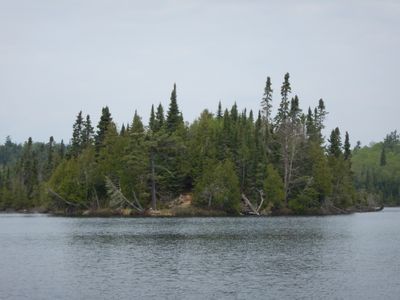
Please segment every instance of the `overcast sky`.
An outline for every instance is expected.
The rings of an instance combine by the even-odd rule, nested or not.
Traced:
[[[178,103],[186,121],[193,121],[205,107],[215,112],[219,100],[228,108],[236,101],[239,107],[258,110],[267,75],[271,77],[274,90],[274,107],[279,106],[280,88],[285,73],[290,72],[293,95],[298,94],[303,110],[316,105],[319,98],[324,98],[328,111],[327,132],[338,125],[342,132],[349,131],[352,144],[359,140],[364,144],[380,140],[390,131],[400,127],[399,115],[400,107],[398,86],[400,66],[400,1],[324,1],[320,0],[300,1],[252,1],[184,0],[180,1],[82,0],[0,0],[0,137],[3,141],[8,134],[17,142],[25,141],[30,135],[36,141],[47,141],[51,134],[58,140],[69,141],[74,120],[80,110],[90,115],[96,125],[102,107],[108,105],[118,125],[131,121],[135,110],[147,121],[151,105],[161,103],[167,108],[173,83],[177,83]]]

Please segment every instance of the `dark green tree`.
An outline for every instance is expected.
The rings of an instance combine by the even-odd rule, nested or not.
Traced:
[[[156,132],[157,130],[156,118],[154,110],[154,105],[152,105],[151,108],[150,116],[149,121],[149,128],[152,132]]]
[[[340,131],[338,127],[335,128],[335,129],[331,131],[331,133],[329,141],[330,144],[328,148],[328,153],[332,156],[336,157],[337,159],[342,153],[341,148],[342,146],[340,134]]]
[[[171,94],[169,109],[167,113],[166,123],[166,127],[169,133],[170,133],[174,132],[183,125],[183,119],[178,107],[177,100],[176,84],[174,84],[174,86],[173,90]]]
[[[80,154],[82,150],[82,145],[83,143],[82,138],[83,124],[82,111],[80,111],[77,116],[75,123],[73,125],[73,132],[71,141],[71,145],[69,155],[73,157],[77,157]]]
[[[265,89],[264,87],[264,94],[262,99],[261,104],[263,115],[264,116],[267,123],[270,124],[271,122],[272,101],[272,95],[273,91],[270,77],[267,77]]]
[[[102,146],[106,133],[112,121],[111,113],[110,112],[108,106],[102,108],[102,112],[99,123],[98,122],[97,128],[97,132],[95,137],[95,141],[96,151],[98,152]]]
[[[347,131],[346,131],[345,135],[344,150],[344,159],[346,160],[350,160],[351,156],[351,147],[349,139],[349,135]]]
[[[93,143],[94,128],[92,127],[91,120],[89,115],[87,115],[85,120],[83,121],[82,136],[82,147],[83,149],[88,147],[92,145]]]

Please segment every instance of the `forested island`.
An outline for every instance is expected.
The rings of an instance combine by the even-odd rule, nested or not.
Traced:
[[[177,88],[174,84],[167,111],[161,104],[151,107],[148,125],[143,123],[136,110],[131,123],[117,126],[108,107],[104,107],[97,126],[92,125],[90,116],[79,112],[73,125],[72,137],[69,143],[56,142],[52,136],[47,143],[35,142],[30,138],[23,144],[16,144],[8,137],[4,145],[0,145],[0,210],[39,211],[75,215],[139,215],[182,216],[259,214],[263,215],[296,214],[331,214],[373,210],[384,203],[399,204],[400,168],[400,144],[397,132],[390,133],[383,143],[361,148],[359,143],[352,149],[348,132],[343,133],[336,127],[326,140],[323,134],[325,119],[328,113],[322,99],[304,111],[300,107],[299,97],[292,94],[288,72],[280,88],[280,97],[276,114],[272,116],[273,94],[271,79],[267,78],[259,112],[240,110],[236,103],[230,108],[223,108],[221,102],[217,104],[215,114],[205,109],[192,124],[185,122],[177,101]]]

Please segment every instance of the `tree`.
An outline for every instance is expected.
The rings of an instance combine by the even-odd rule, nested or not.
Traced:
[[[344,150],[344,159],[346,160],[350,160],[351,156],[351,147],[349,139],[349,135],[347,131],[346,131],[345,135]]]
[[[149,121],[149,127],[152,132],[153,132],[157,131],[156,118],[154,110],[154,105],[152,105],[151,108],[150,116]]]
[[[156,132],[162,129],[164,126],[165,121],[164,116],[164,111],[163,107],[160,102],[160,104],[157,108],[156,116],[155,117],[154,132]]]
[[[284,81],[281,88],[281,101],[280,105],[278,109],[278,112],[275,118],[275,120],[277,124],[277,126],[279,126],[284,123],[287,118],[289,114],[289,95],[291,92],[291,86],[289,81],[289,77],[290,77],[289,73],[286,73],[284,77]]]
[[[273,204],[274,208],[278,208],[281,207],[284,202],[285,198],[284,185],[282,179],[277,171],[273,166],[272,164],[268,164],[266,174],[267,174],[264,185],[264,190],[267,203],[268,202],[269,202]]]
[[[240,207],[240,198],[239,181],[234,169],[233,163],[229,160],[226,160],[217,164],[210,162],[210,166],[198,180],[195,186],[194,200],[196,205],[203,207],[214,208],[226,211],[226,212],[235,214],[239,213]]]
[[[102,108],[102,112],[99,123],[98,122],[97,129],[98,127],[97,132],[95,137],[95,141],[96,151],[99,152],[100,148],[101,148],[107,131],[112,121],[111,113],[110,112],[108,106]]]
[[[77,116],[76,120],[73,126],[73,132],[71,142],[71,146],[69,154],[73,157],[76,157],[81,153],[82,149],[82,143],[83,145],[82,136],[83,124],[82,111],[80,111]]]
[[[330,144],[328,149],[328,153],[332,156],[339,158],[339,157],[342,153],[341,148],[342,146],[340,134],[340,131],[338,127],[335,128],[335,129],[331,131],[330,139],[328,140]]]
[[[82,138],[82,147],[83,149],[88,147],[92,145],[93,143],[93,139],[94,129],[91,124],[90,116],[88,114],[85,121],[83,121]]]
[[[136,110],[135,109],[134,117],[132,123],[131,128],[130,130],[131,134],[143,134],[144,132],[144,128],[143,124],[141,120],[141,117],[138,115]]]
[[[219,101],[218,106],[217,115],[217,119],[222,119],[223,115],[221,101]]]
[[[266,85],[264,89],[264,95],[262,99],[261,104],[263,115],[264,116],[267,123],[268,124],[272,123],[271,122],[272,99],[272,95],[273,91],[270,77],[267,77]]]
[[[177,101],[176,84],[174,84],[174,87],[172,92],[171,93],[170,104],[169,109],[167,113],[166,125],[169,133],[175,132],[179,127],[183,125],[183,119],[178,107]]]

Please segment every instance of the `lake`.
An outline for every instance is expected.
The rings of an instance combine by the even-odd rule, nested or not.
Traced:
[[[312,299],[400,299],[400,208],[385,208],[382,212],[322,217],[257,217],[235,218],[67,218],[42,215],[0,214],[0,299],[181,299]]]

